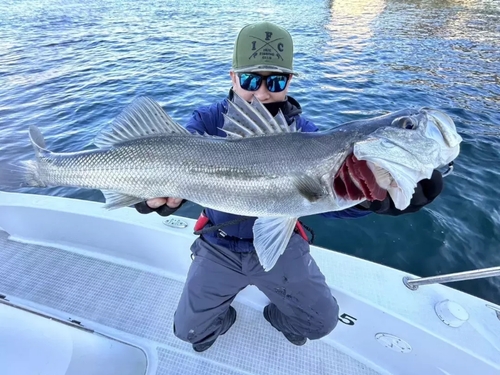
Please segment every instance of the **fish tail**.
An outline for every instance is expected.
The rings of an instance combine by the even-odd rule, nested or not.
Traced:
[[[23,177],[23,186],[40,187],[45,187],[47,186],[42,177],[42,163],[41,159],[43,156],[47,156],[52,153],[48,150],[47,151],[45,140],[43,135],[37,126],[33,125],[29,127],[29,136],[35,152],[36,160],[31,160],[20,162],[19,169]]]
[[[43,135],[37,126],[33,125],[29,127],[29,136],[36,155],[37,159],[46,153],[50,153],[51,152],[46,149],[46,145],[45,140]]]
[[[38,162],[34,160],[29,160],[27,161],[21,161],[20,163],[16,164],[7,163],[0,165],[0,188],[9,190],[24,187],[44,187],[46,186],[41,177],[40,168]]]
[[[22,177],[21,186],[37,187],[46,187],[46,184],[42,178],[41,167],[40,163],[36,160],[28,160],[20,163],[19,166],[19,170]]]
[[[39,129],[35,126],[30,126],[29,131],[30,139],[35,152],[36,159],[32,160],[21,161],[18,163],[6,163],[0,164],[0,187],[7,190],[23,187],[46,187],[47,185],[43,177],[43,163],[41,159],[43,156],[47,156],[51,153],[45,147],[45,141],[43,136]]]

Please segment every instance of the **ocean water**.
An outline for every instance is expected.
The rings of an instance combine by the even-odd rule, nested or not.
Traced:
[[[257,9],[253,1],[206,0],[202,1],[72,0],[8,0],[0,6],[0,163],[29,159],[34,154],[26,133],[30,125],[37,125],[45,135],[48,147],[53,151],[66,152],[91,148],[93,138],[105,127],[138,95],[147,95],[158,101],[175,120],[183,124],[196,107],[222,99],[230,88],[229,74],[234,40],[239,29],[249,23],[264,20],[278,23],[290,30],[295,42],[295,67],[301,75],[293,80],[290,94],[301,103],[305,116],[324,129],[347,121],[379,115],[406,107],[428,106],[446,111],[453,119],[464,140],[454,173],[445,179],[445,190],[433,203],[416,214],[394,217],[375,215],[353,220],[328,220],[315,216],[304,218],[304,222],[315,230],[315,244],[419,275],[426,276],[500,265],[500,0],[414,0],[260,1]],[[500,277],[447,284],[495,303],[500,303]],[[32,194],[47,194],[103,201],[100,191],[68,188],[19,189]],[[201,208],[189,202],[178,213],[197,218]]]

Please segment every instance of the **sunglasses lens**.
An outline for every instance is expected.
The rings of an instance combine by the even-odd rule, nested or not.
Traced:
[[[266,81],[268,90],[274,93],[283,91],[287,85],[288,77],[287,75],[270,75],[272,76],[268,76]]]
[[[249,73],[243,73],[239,75],[240,84],[241,88],[247,91],[254,91],[258,90],[262,82],[262,77],[258,75]]]
[[[263,79],[266,79],[266,85],[268,90],[273,93],[282,92],[285,88],[287,84],[289,76],[287,75],[280,75],[278,74],[265,77],[252,73],[243,73],[239,75],[240,84],[241,88],[247,91],[257,91],[260,87]]]

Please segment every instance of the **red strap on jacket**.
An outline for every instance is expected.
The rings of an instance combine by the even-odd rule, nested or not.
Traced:
[[[209,222],[209,218],[205,215],[204,211],[202,211],[194,226],[194,230],[195,232],[200,230],[204,228],[207,224]]]
[[[297,220],[295,229],[298,233],[305,241],[309,242],[309,240],[305,231],[301,223]]]

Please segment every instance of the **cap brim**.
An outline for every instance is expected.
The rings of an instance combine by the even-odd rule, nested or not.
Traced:
[[[274,65],[255,65],[253,66],[241,67],[236,69],[232,68],[235,73],[240,73],[263,72],[275,72],[280,73],[291,74],[298,77],[298,73],[292,70],[278,66]]]

